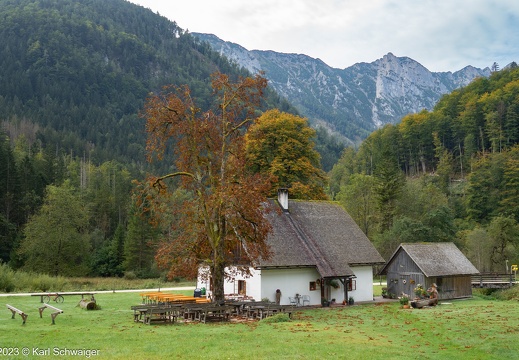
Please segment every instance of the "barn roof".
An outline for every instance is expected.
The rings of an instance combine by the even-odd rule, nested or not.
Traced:
[[[273,230],[267,239],[273,254],[270,260],[261,262],[258,266],[262,268],[273,267],[316,267],[322,277],[343,277],[354,276],[351,266],[383,264],[384,260],[365,235],[343,208],[336,203],[325,201],[297,201],[291,200],[288,211],[282,212],[272,212],[268,215]]]
[[[405,251],[413,261],[427,277],[465,275],[479,274],[479,271],[473,265],[457,247],[454,243],[413,243],[401,244],[387,263],[380,273],[385,274],[389,265],[400,251]]]

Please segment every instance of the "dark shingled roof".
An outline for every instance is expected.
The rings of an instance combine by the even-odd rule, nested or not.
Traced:
[[[395,256],[400,251],[405,251],[414,262],[427,277],[462,275],[469,275],[478,274],[479,272],[473,265],[457,247],[454,243],[409,243],[405,244],[401,244],[382,270],[381,273],[385,273],[387,267]]]
[[[273,228],[273,230],[268,239],[273,255],[270,260],[262,262],[257,266],[261,268],[272,267],[316,267],[322,277],[342,277],[355,276],[350,266],[357,265],[366,265],[383,264],[384,260],[365,235],[343,208],[335,203],[323,201],[295,201],[291,200],[289,204],[289,212],[271,212],[268,216]]]

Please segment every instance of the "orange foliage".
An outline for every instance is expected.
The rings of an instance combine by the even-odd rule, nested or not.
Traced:
[[[142,193],[147,197],[153,188],[155,194],[167,194],[169,190],[166,180],[172,178],[181,178],[179,185],[192,195],[181,207],[173,209],[162,206],[148,198],[145,204],[152,204],[157,217],[162,212],[171,212],[176,219],[169,233],[176,235],[164,237],[156,256],[159,265],[170,269],[170,275],[194,277],[200,264],[205,264],[210,267],[215,299],[223,298],[224,267],[234,264],[253,263],[260,258],[268,258],[270,254],[265,240],[271,228],[264,215],[268,211],[266,195],[271,183],[267,177],[245,171],[245,155],[243,134],[245,126],[252,121],[266,86],[266,80],[260,76],[242,79],[236,83],[231,83],[226,75],[214,74],[211,81],[218,106],[211,110],[202,112],[193,101],[188,87],[166,87],[161,94],[152,96],[147,100],[143,114],[146,120],[148,160],[163,159],[166,147],[174,144],[175,171],[159,177],[149,177]]]

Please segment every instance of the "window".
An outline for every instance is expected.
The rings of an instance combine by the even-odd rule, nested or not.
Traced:
[[[238,280],[238,294],[241,295],[246,295],[246,284],[245,280]]]
[[[356,290],[356,280],[349,280],[348,283],[348,291],[351,291]]]
[[[311,281],[309,284],[309,290],[311,291],[315,291],[317,289],[317,285],[315,281]]]

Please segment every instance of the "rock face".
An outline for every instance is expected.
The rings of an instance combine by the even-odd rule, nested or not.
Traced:
[[[296,107],[304,116],[308,117],[312,126],[323,126],[351,143],[357,143],[378,127],[388,123],[398,123],[404,115],[418,112],[424,109],[431,110],[442,95],[468,84],[476,77],[489,77],[490,68],[480,69],[470,66],[455,72],[431,72],[417,62],[407,57],[397,57],[390,53],[371,63],[358,63],[345,69],[332,68],[319,59],[315,59],[305,55],[279,53],[271,51],[248,50],[237,44],[226,42],[211,34],[192,33],[198,38],[209,43],[213,49],[253,73],[264,71],[270,85]]]

